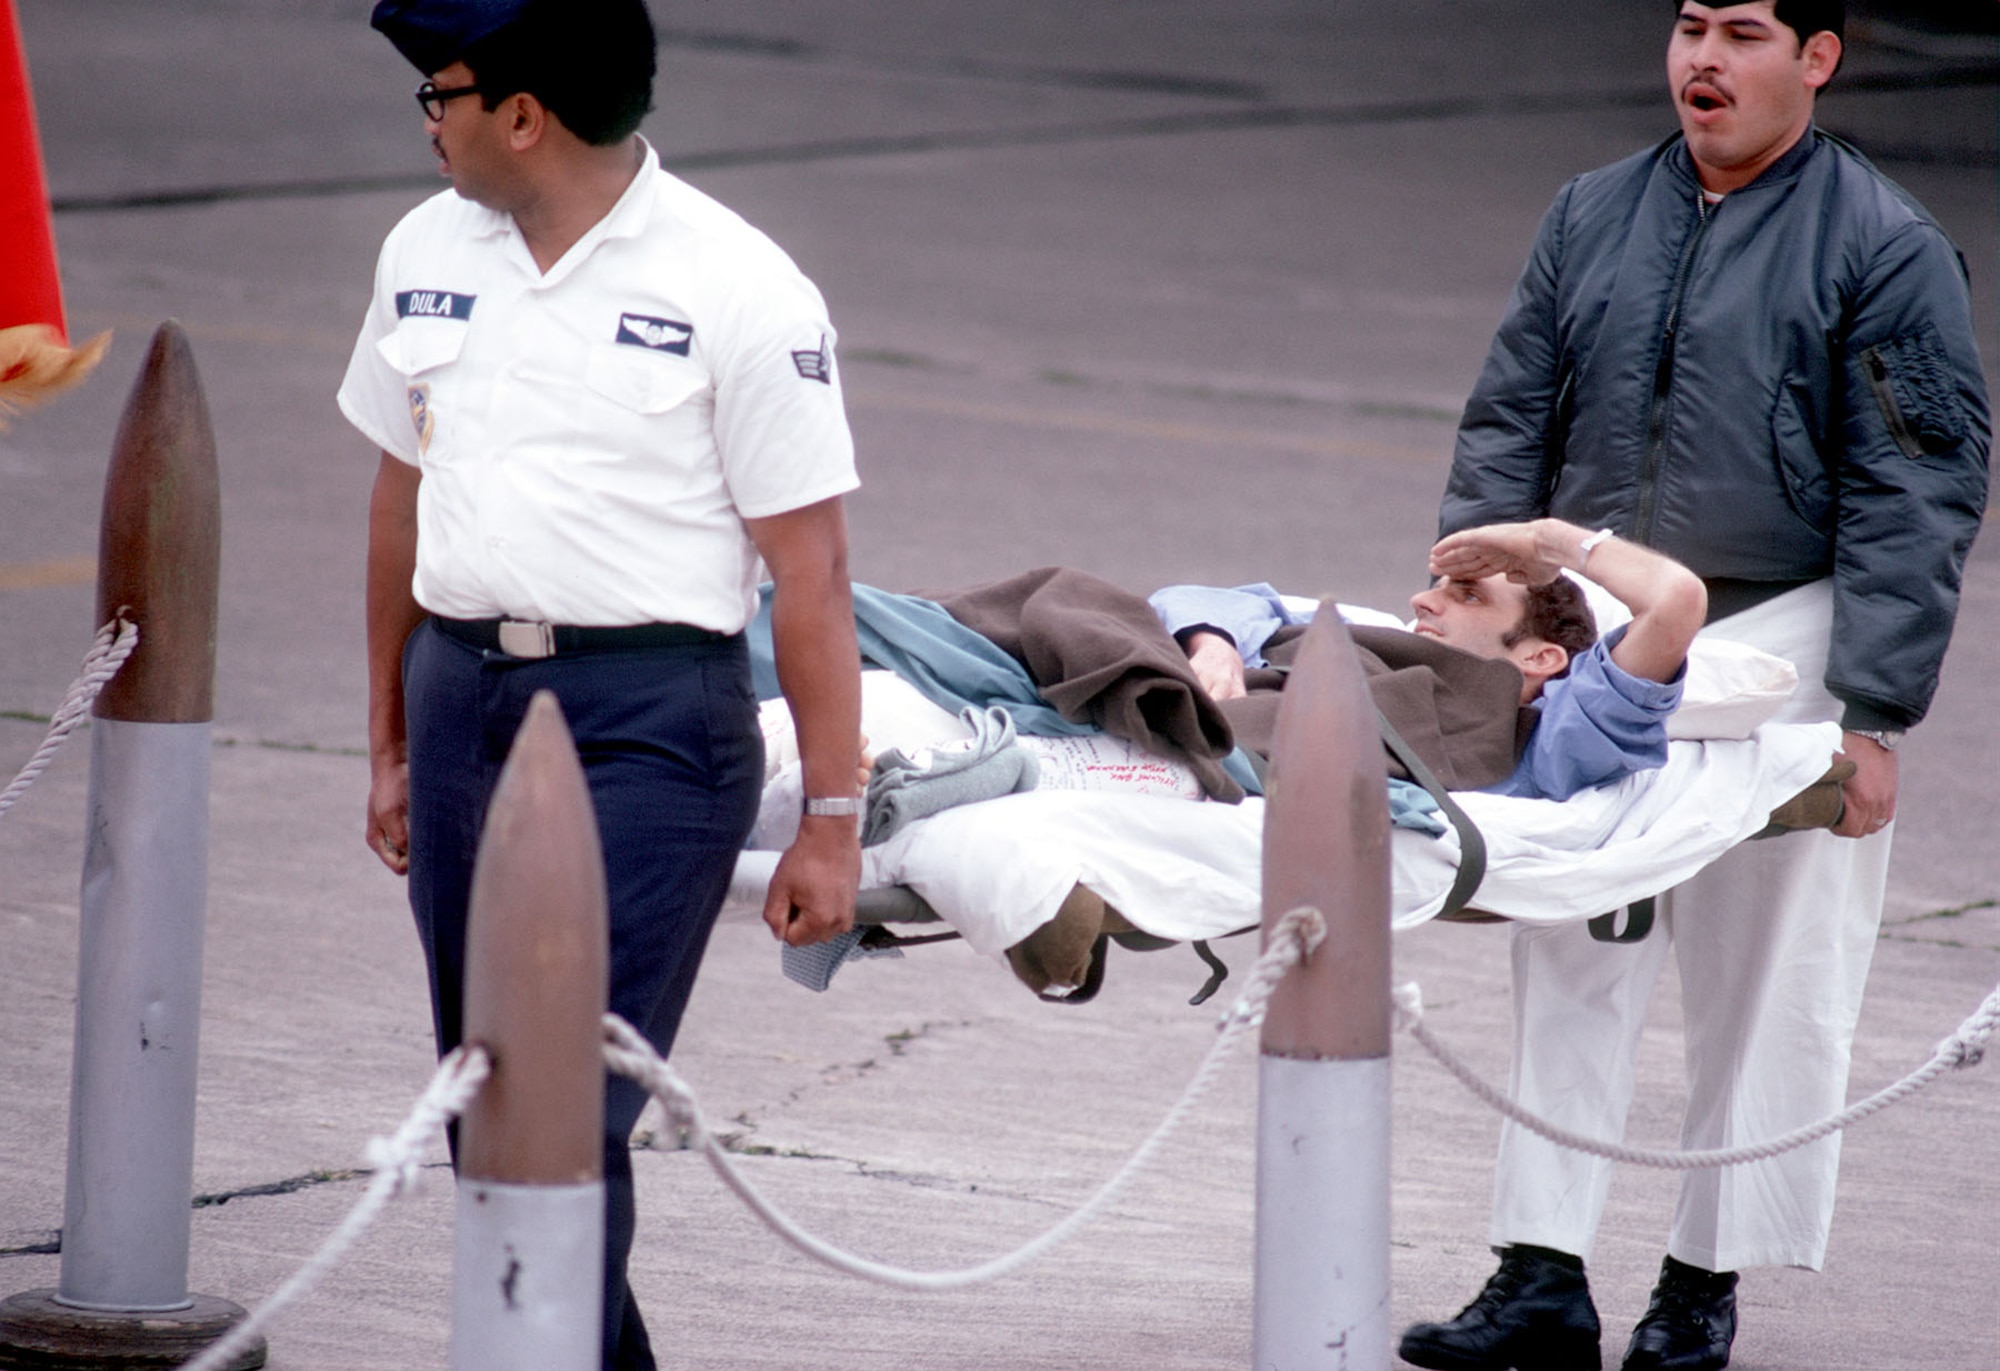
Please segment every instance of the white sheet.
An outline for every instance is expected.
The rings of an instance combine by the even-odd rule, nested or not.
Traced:
[[[1263,801],[1236,806],[1088,792],[1035,791],[950,810],[911,825],[888,842],[864,852],[863,884],[912,886],[978,950],[998,955],[1051,917],[1073,884],[1083,883],[1143,931],[1178,940],[1220,936],[1259,921]],[[1489,867],[1475,906],[1527,922],[1552,923],[1593,917],[1671,887],[1765,825],[1769,811],[1823,775],[1839,743],[1836,724],[1772,725],[1741,741],[1673,742],[1667,766],[1560,803],[1465,793],[1457,797],[1487,839]],[[1458,842],[1397,829],[1392,840],[1393,923],[1403,929],[1435,917],[1455,873]],[[776,853],[744,853],[731,898],[758,904]]]

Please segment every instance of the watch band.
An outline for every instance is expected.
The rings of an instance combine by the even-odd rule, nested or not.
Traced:
[[[1615,536],[1614,530],[1606,526],[1588,535],[1580,541],[1579,550],[1578,573],[1583,573],[1587,566],[1590,555],[1599,545]]]
[[[1847,732],[1874,742],[1885,750],[1894,751],[1903,739],[1904,730],[1848,729]]]
[[[803,813],[808,816],[857,817],[863,813],[863,799],[853,796],[835,797],[806,797],[803,802]]]

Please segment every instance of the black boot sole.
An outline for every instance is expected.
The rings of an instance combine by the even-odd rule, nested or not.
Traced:
[[[1399,1347],[1398,1355],[1404,1361],[1428,1371],[1602,1371],[1602,1353],[1599,1341],[1577,1338],[1538,1340],[1531,1348],[1515,1349],[1492,1355],[1462,1352],[1453,1349],[1412,1343],[1407,1337]]]

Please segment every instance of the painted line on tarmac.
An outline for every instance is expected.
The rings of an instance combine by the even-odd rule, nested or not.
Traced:
[[[22,590],[95,583],[97,574],[97,559],[93,556],[10,564],[0,563],[0,591]]]
[[[662,27],[657,32],[658,47],[864,71],[1106,91],[1269,103],[1268,86],[1236,78],[1185,75],[1172,72],[1049,66],[978,57],[925,57],[907,53],[888,55],[742,31]],[[1867,44],[1938,64],[1944,83],[1994,84],[1966,74],[1985,70],[1993,40],[1970,24],[1963,35],[1934,34],[1877,19],[1871,23]],[[1938,84],[1938,77],[1907,71],[1847,75],[1837,89],[1842,92],[1920,89]]]
[[[1060,431],[1158,439],[1189,444],[1333,458],[1339,460],[1384,460],[1404,463],[1443,464],[1450,454],[1408,446],[1323,438],[1226,426],[1139,420],[1101,412],[998,405],[912,395],[849,389],[844,396],[850,408],[937,414],[980,421]],[[1984,513],[1982,523],[2000,523],[2000,503],[1994,503]]]
[[[1255,105],[1237,110],[1132,117],[1019,129],[871,136],[672,155],[662,159],[675,172],[811,163],[873,157],[1044,146],[1102,140],[1255,130],[1434,122],[1479,117],[1506,118],[1660,106],[1663,92],[1650,84],[1642,87],[1554,94],[1514,93],[1318,106]],[[193,207],[243,201],[320,197],[437,188],[440,180],[434,170],[317,179],[58,196],[51,201],[54,214],[71,214]],[[1850,78],[1840,88],[1843,94],[1918,91],[2000,85],[2000,69],[1983,65],[1943,68],[1917,73]],[[1954,164],[1989,155],[1977,150],[1948,150]],[[1929,158],[1932,149],[1902,148],[1899,153]]]
[[[1241,450],[1245,449],[1352,460],[1364,459],[1441,464],[1449,454],[1412,447],[1215,425],[1135,419],[1104,412],[981,403],[895,393],[848,390],[846,398],[852,408],[938,414],[951,417],[1025,427],[1151,439]]]
[[[1141,94],[1261,101],[1267,98],[1265,86],[1243,80],[1142,71],[1054,67],[970,57],[923,58],[905,54],[893,57],[746,32],[665,27],[658,30],[659,47],[890,73]]]
[[[347,356],[354,347],[355,332],[290,328],[261,324],[203,322],[180,316],[177,320],[192,341],[215,343],[242,343],[262,347],[305,347]],[[157,316],[149,316],[76,312],[70,317],[78,333],[103,331],[126,332],[143,339],[149,337],[161,322]]]

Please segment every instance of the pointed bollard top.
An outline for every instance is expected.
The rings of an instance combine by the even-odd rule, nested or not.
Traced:
[[[1265,935],[1283,914],[1302,904],[1322,911],[1328,936],[1311,958],[1280,981],[1269,1003],[1261,1040],[1264,1054],[1329,1060],[1387,1056],[1390,1047],[1389,950],[1390,872],[1384,753],[1360,661],[1330,602],[1314,617],[1285,688],[1274,739],[1264,833],[1263,903]]]
[[[220,536],[219,482],[214,438],[204,394],[186,335],[170,320],[157,331],[122,417],[106,479],[100,537],[96,628],[124,610],[140,631],[136,649],[98,696],[92,712],[99,717],[136,722],[205,722],[212,719]]]
[[[535,695],[499,778],[482,835],[471,887],[463,1038],[488,1048],[494,1070],[461,1121],[461,1175],[470,1178],[528,1185],[570,1185],[600,1179],[604,1071],[601,1020],[606,1005],[607,943],[606,891],[599,835],[580,762],[556,698],[546,690]]]

